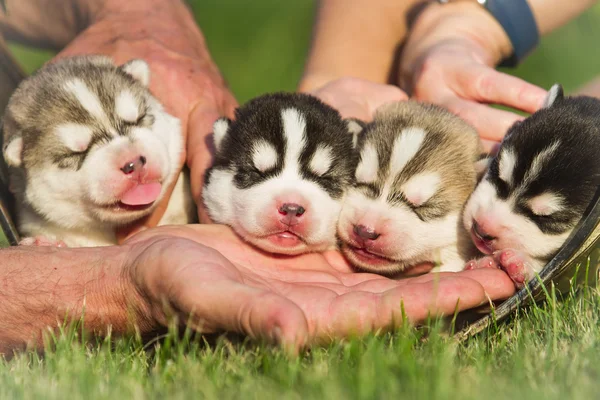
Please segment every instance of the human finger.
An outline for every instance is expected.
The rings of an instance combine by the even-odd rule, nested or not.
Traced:
[[[541,106],[548,91],[514,76],[497,71],[493,68],[482,65],[473,64],[466,68],[457,68],[454,75],[456,79],[451,85],[452,89],[463,98],[469,100],[475,100],[482,103],[503,105],[530,113],[537,111]]]
[[[500,142],[510,127],[515,123],[524,119],[524,117],[514,113],[493,108],[487,105],[481,104],[456,97],[451,99],[447,99],[443,104],[452,112],[469,122],[477,131],[482,139],[491,141]]]
[[[394,288],[382,293],[374,293],[363,291],[352,291],[340,296],[335,297],[330,303],[326,304],[327,308],[318,321],[311,321],[309,316],[309,328],[315,337],[319,339],[327,339],[334,337],[365,334],[366,333],[392,329],[406,322],[415,323],[421,323],[431,316],[451,315],[456,311],[460,311],[478,306],[486,302],[487,298],[482,286],[475,280],[460,277],[448,278],[442,278],[423,283],[416,283]]]

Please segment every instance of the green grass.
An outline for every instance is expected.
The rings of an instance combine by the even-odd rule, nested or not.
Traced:
[[[201,339],[188,334],[181,337],[171,333],[154,345],[144,346],[134,339],[120,340],[111,346],[107,341],[85,346],[80,345],[78,330],[73,330],[58,338],[43,358],[35,354],[22,354],[10,362],[0,362],[0,398],[76,399],[142,398],[171,399],[203,398],[210,399],[249,398],[264,399],[307,399],[316,398],[339,399],[403,398],[412,399],[512,399],[519,398],[552,400],[596,398],[598,378],[600,374],[600,293],[594,289],[587,289],[560,302],[551,299],[544,305],[524,310],[509,324],[493,328],[465,343],[459,343],[438,333],[434,323],[428,340],[424,340],[420,330],[404,328],[393,334],[334,343],[328,347],[315,348],[297,358],[290,358],[275,349],[251,343],[233,342],[223,338],[209,346]]]
[[[0,398],[88,399],[127,398],[219,398],[314,398],[505,399],[521,398],[551,400],[597,397],[600,374],[600,293],[595,289],[589,289],[558,302],[552,300],[540,306],[523,311],[513,320],[462,344],[436,333],[434,325],[428,342],[421,340],[420,331],[407,328],[383,337],[367,337],[313,349],[298,359],[290,359],[274,349],[251,343],[240,343],[222,339],[215,345],[206,345],[202,339],[169,335],[155,345],[145,346],[135,339],[81,345],[79,329],[65,333],[43,357],[28,352],[9,362],[0,362]],[[212,54],[241,103],[266,91],[293,90],[301,73],[310,38],[310,24],[315,5],[314,0],[263,0],[243,3],[238,0],[200,0],[193,2],[193,9],[206,35]],[[545,88],[558,81],[570,92],[600,73],[600,3],[579,19],[544,39],[540,48],[513,73]],[[35,70],[53,54],[11,46],[28,72]]]

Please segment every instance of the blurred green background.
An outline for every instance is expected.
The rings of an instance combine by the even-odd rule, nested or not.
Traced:
[[[265,92],[281,90],[294,90],[302,71],[310,40],[312,22],[317,0],[189,0],[190,4],[205,35],[212,54],[239,101],[243,102]],[[561,82],[568,93],[600,73],[600,2],[577,19],[543,39],[540,47],[517,69],[507,71],[548,89],[554,82]],[[41,52],[17,46],[11,47],[28,72],[35,70],[53,54]]]

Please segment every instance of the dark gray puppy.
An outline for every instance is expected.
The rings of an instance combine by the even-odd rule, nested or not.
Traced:
[[[569,236],[591,202],[600,184],[600,100],[586,96],[564,97],[562,87],[555,84],[550,90],[542,108],[523,121],[514,125],[505,136],[498,154],[491,162],[489,169],[468,202],[464,217],[464,225],[471,233],[473,241],[481,251],[489,256],[468,264],[467,268],[499,266],[509,274],[517,286],[521,287],[555,255]]]
[[[277,93],[259,96],[237,109],[234,122],[221,117],[214,125],[214,142],[216,149],[214,165],[208,170],[203,191],[204,202],[213,221],[229,225],[244,239],[262,249],[273,253],[292,254],[326,250],[335,246],[336,224],[344,194],[351,180],[356,160],[353,143],[360,126],[356,121],[344,121],[338,112],[314,97],[306,94]]]

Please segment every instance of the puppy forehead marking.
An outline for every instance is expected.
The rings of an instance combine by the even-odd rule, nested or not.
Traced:
[[[55,127],[55,133],[66,146],[73,151],[77,152],[81,152],[86,150],[92,138],[93,131],[91,127],[85,125],[73,123],[65,123]]]
[[[550,192],[545,192],[528,200],[528,204],[532,212],[537,215],[543,216],[547,216],[559,211],[563,209],[563,197],[558,194]]]
[[[402,190],[406,198],[415,206],[419,206],[425,203],[438,191],[441,180],[439,173],[433,172],[426,172],[415,175],[402,185]]]
[[[361,153],[361,159],[359,164],[356,170],[355,176],[358,181],[364,183],[370,183],[374,182],[377,178],[379,167],[379,163],[378,154],[374,145],[370,142],[367,142]]]
[[[549,161],[553,154],[558,148],[560,144],[559,139],[550,145],[539,152],[534,158],[531,165],[527,171],[524,179],[524,183],[529,183],[536,179],[539,174],[546,163]]]
[[[100,119],[105,119],[106,117],[104,110],[99,99],[96,94],[93,93],[81,79],[76,78],[64,83],[64,89],[74,95],[83,108],[89,112],[93,116]]]
[[[306,120],[296,108],[290,108],[282,110],[283,133],[286,140],[286,147],[284,168],[290,172],[299,173],[299,157],[305,144],[305,138]]]
[[[319,145],[316,150],[312,157],[310,162],[309,167],[316,175],[320,176],[326,173],[330,168],[333,160],[332,157],[332,152],[330,147],[323,145]]]
[[[499,178],[508,184],[512,184],[513,178],[513,174],[516,162],[516,156],[512,148],[506,148],[500,153],[499,166]]]
[[[275,167],[277,162],[278,158],[277,152],[273,145],[264,140],[260,140],[253,144],[252,159],[255,166],[259,171],[264,172]]]
[[[130,90],[122,90],[118,95],[115,100],[115,111],[118,116],[124,120],[128,122],[136,122],[139,116],[139,105]]]
[[[399,174],[408,163],[418,152],[423,142],[425,136],[425,132],[422,128],[416,127],[409,127],[402,130],[401,134],[394,141],[391,155],[389,175],[392,176]]]

